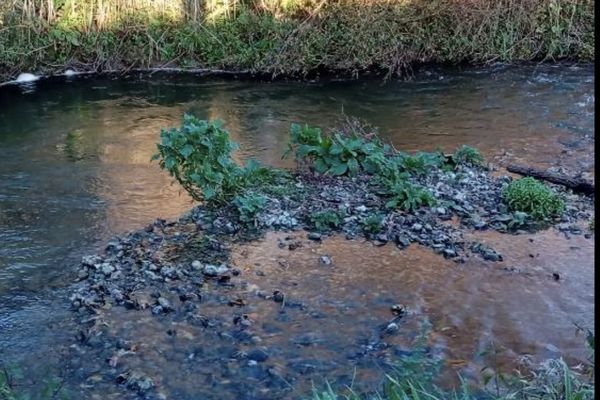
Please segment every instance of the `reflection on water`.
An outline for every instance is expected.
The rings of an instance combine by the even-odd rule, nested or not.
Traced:
[[[550,66],[511,68],[501,66],[485,70],[459,71],[435,71],[408,82],[369,81],[314,83],[260,83],[200,78],[192,76],[101,78],[87,77],[65,82],[39,81],[34,88],[3,87],[0,91],[0,316],[0,328],[5,332],[0,351],[12,358],[11,344],[27,333],[17,326],[35,327],[35,315],[42,310],[52,313],[52,307],[35,299],[55,296],[48,289],[66,286],[72,279],[73,266],[82,254],[94,251],[112,235],[142,227],[156,217],[173,218],[187,210],[192,202],[151,160],[160,129],[179,124],[183,112],[192,112],[203,118],[222,118],[233,139],[241,144],[240,159],[253,156],[271,165],[289,166],[292,162],[279,159],[288,140],[287,132],[291,121],[329,126],[335,123],[343,113],[368,119],[398,148],[409,150],[442,148],[449,151],[464,143],[479,147],[490,160],[514,160],[545,166],[562,165],[578,171],[593,172],[594,113],[593,66]],[[437,323],[475,329],[493,336],[502,324],[489,321],[505,321],[522,309],[509,294],[518,289],[536,293],[528,284],[507,282],[500,294],[491,289],[483,294],[490,276],[481,272],[481,286],[474,292],[472,282],[461,288],[459,276],[453,289],[460,294]],[[539,317],[519,316],[519,320],[540,322],[548,312],[589,317],[593,309],[591,296],[580,298],[593,270],[586,270],[594,258],[585,251],[569,275],[579,283],[572,295],[561,292],[560,300],[549,295],[526,301]],[[438,291],[427,288],[431,278],[416,274],[408,295],[426,312],[437,302]],[[522,339],[534,331],[527,326],[515,333],[512,348],[533,353],[532,342]],[[552,329],[543,329],[535,339],[572,349],[574,345],[546,337]],[[548,247],[549,260],[557,265],[556,248]],[[505,301],[486,302],[486,297],[507,296]],[[467,312],[467,304],[481,304],[477,312]],[[371,279],[380,279],[384,273],[374,268]],[[14,325],[3,322],[15,319],[28,322]],[[447,280],[447,274],[436,278],[442,286]],[[573,304],[581,304],[583,312],[578,315]],[[410,263],[421,264],[422,257]]]

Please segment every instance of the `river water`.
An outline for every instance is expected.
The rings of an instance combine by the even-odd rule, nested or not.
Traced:
[[[304,122],[325,127],[335,124],[345,114],[366,119],[400,150],[452,150],[465,143],[479,148],[488,160],[497,164],[514,161],[545,167],[562,167],[594,177],[594,65],[509,67],[500,65],[483,69],[434,69],[418,73],[412,81],[336,81],[305,83],[285,82],[255,82],[184,75],[139,75],[42,80],[28,86],[0,86],[0,364],[38,370],[58,359],[74,334],[69,324],[68,297],[76,266],[82,255],[98,251],[111,236],[140,228],[156,218],[176,218],[194,204],[151,159],[161,129],[177,125],[185,111],[203,118],[222,118],[233,139],[240,144],[239,159],[254,157],[270,165],[291,166],[290,161],[281,161],[291,122]],[[283,271],[276,281],[303,279],[304,297],[315,298],[324,291],[350,305],[354,296],[363,296],[364,305],[355,305],[352,312],[366,314],[370,305],[402,288],[401,300],[432,320],[434,332],[446,355],[458,365],[475,370],[476,354],[489,342],[498,341],[512,358],[528,354],[536,357],[563,356],[572,361],[582,361],[586,355],[581,337],[575,337],[573,322],[591,327],[594,316],[594,241],[580,236],[568,240],[552,230],[527,240],[488,235],[487,240],[509,256],[500,267],[455,267],[419,248],[399,255],[386,246],[384,250],[334,240],[323,250],[346,266],[325,277],[297,268],[296,275]],[[267,238],[242,250],[267,265],[279,256],[269,253],[275,238]],[[298,252],[299,264],[312,253],[306,249]],[[550,278],[555,271],[563,277],[559,283]],[[395,272],[407,263],[412,267],[401,274]]]

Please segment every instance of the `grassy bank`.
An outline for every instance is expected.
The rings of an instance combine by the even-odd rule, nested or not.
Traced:
[[[594,60],[594,0],[506,0],[498,1],[476,0],[389,0],[264,0],[260,1],[216,0],[201,3],[196,0],[177,1],[119,0],[11,0],[0,5],[0,79],[5,80],[23,71],[50,73],[70,68],[96,71],[156,67],[205,68],[232,70],[245,70],[270,74],[303,75],[316,70],[341,71],[354,76],[368,70],[378,70],[392,75],[401,74],[412,65],[425,62],[458,63],[512,62],[538,60]]]

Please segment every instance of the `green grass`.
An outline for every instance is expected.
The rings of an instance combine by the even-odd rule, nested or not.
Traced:
[[[136,8],[124,7],[124,0],[106,0],[101,10],[82,0],[35,1],[36,8],[27,8],[17,0],[0,4],[0,79],[7,79],[22,71],[59,72],[69,67],[81,70],[122,70],[152,67],[207,68],[302,76],[320,69],[344,72],[355,76],[367,70],[376,69],[391,75],[403,74],[412,64],[427,62],[459,63],[464,62],[481,63],[497,61],[513,62],[536,60],[594,60],[594,0],[462,1],[441,0],[405,2],[378,0],[335,0],[322,2],[291,0],[209,2],[207,7],[195,0],[188,0],[182,9],[182,2],[135,0]],[[48,4],[55,4],[48,12]]]

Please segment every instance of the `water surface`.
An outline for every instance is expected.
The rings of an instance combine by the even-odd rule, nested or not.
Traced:
[[[301,83],[287,82],[264,83],[199,77],[193,75],[89,77],[55,81],[40,81],[31,86],[7,86],[0,88],[0,320],[0,352],[3,362],[30,363],[45,359],[70,340],[70,332],[55,327],[66,324],[68,288],[73,279],[74,266],[83,254],[97,251],[113,235],[139,229],[157,217],[175,218],[191,207],[192,202],[151,159],[160,129],[178,125],[185,111],[203,118],[221,118],[241,148],[237,158],[255,157],[269,165],[292,166],[290,161],[281,160],[291,122],[304,122],[325,127],[334,125],[344,113],[369,120],[397,149],[451,151],[464,143],[480,148],[488,160],[497,163],[516,161],[544,167],[560,166],[594,176],[594,65],[510,67],[500,65],[486,69],[436,70],[421,73],[411,82],[362,81]],[[542,276],[552,268],[568,270],[570,290],[556,294],[542,283],[539,290],[501,278],[486,292],[489,297],[501,292],[503,301],[485,302],[485,294],[475,290],[473,282],[444,289],[447,295],[456,291],[456,307],[473,307],[468,316],[445,309],[450,304],[425,283],[411,286],[424,310],[434,315],[451,314],[438,324],[470,327],[472,323],[487,332],[479,338],[511,338],[512,352],[543,354],[548,345],[563,346],[561,354],[581,359],[583,350],[570,339],[559,342],[555,335],[567,335],[567,318],[590,324],[593,318],[593,243],[573,258],[552,257],[561,253],[560,246],[548,245],[542,250],[551,262]],[[562,320],[554,335],[551,323],[536,331],[529,315],[521,312],[518,301],[526,303],[531,313],[546,319]],[[391,271],[374,269],[362,290],[370,289],[387,279]],[[524,298],[509,295],[520,286],[534,293]],[[480,276],[482,288],[495,279],[484,273]],[[500,332],[518,324],[525,324],[507,336]],[[412,261],[421,269],[427,263],[418,260]],[[527,259],[523,248],[516,253]]]

